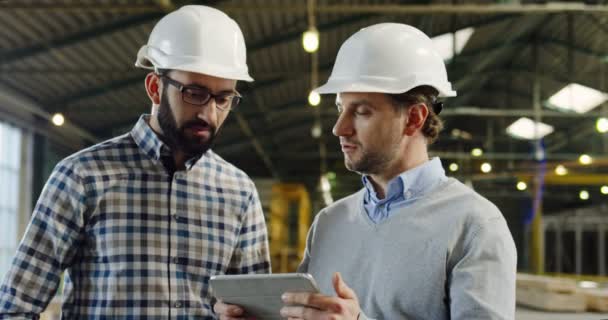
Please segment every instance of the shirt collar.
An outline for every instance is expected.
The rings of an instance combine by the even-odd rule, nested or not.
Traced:
[[[435,185],[437,182],[446,176],[439,157],[435,157],[430,160],[416,167],[406,171],[389,181],[385,199],[378,199],[377,194],[368,176],[363,176],[362,179],[367,195],[367,199],[375,203],[382,201],[388,201],[397,197],[404,196],[406,200],[411,197],[422,195]]]
[[[162,156],[170,154],[170,150],[160,139],[157,135],[152,129],[149,124],[150,115],[144,114],[139,119],[131,131],[131,135],[138,146],[142,151],[152,158],[156,160],[160,160]]]

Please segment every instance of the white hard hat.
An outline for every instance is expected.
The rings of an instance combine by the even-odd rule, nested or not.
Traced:
[[[179,70],[204,74],[221,78],[239,80],[254,81],[249,75],[246,60],[246,48],[243,34],[235,21],[219,10],[210,7],[198,5],[187,5],[165,16],[156,24],[151,33],[147,44],[141,47],[137,55],[135,66],[153,70],[164,69]]]
[[[439,93],[439,97],[451,97],[456,95],[447,77],[447,72],[443,59],[435,49],[431,39],[421,31],[411,26],[397,23],[380,23],[362,29],[347,39],[340,48],[331,74],[326,84],[313,90],[321,94],[328,93],[353,92],[374,92],[398,94],[406,92],[418,86],[427,85],[435,88]]]

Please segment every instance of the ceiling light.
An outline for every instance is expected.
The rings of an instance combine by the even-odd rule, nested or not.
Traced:
[[[518,190],[523,191],[527,189],[527,184],[525,182],[521,181],[519,182],[518,182],[516,186]]]
[[[490,163],[485,162],[485,163],[482,164],[480,168],[483,173],[488,173],[492,171],[492,167]]]
[[[302,38],[302,44],[305,51],[309,53],[312,53],[317,51],[319,46],[319,33],[316,28],[312,27],[303,33]]]
[[[600,192],[605,195],[608,195],[608,185],[605,185],[600,188]]]
[[[589,155],[585,154],[582,154],[579,158],[579,163],[584,164],[582,165],[587,165],[591,164],[593,160],[592,159]]]
[[[568,172],[567,168],[564,166],[560,164],[555,167],[555,173],[560,176],[566,175]]]
[[[433,44],[436,50],[442,57],[444,61],[451,60],[453,57],[454,53],[459,54],[464,47],[475,30],[474,28],[470,27],[468,28],[461,29],[453,33],[447,33],[436,36],[432,38]],[[454,37],[456,42],[454,47]]]
[[[471,154],[476,157],[480,157],[483,153],[483,150],[480,148],[475,148],[471,150]]]
[[[605,133],[608,132],[608,118],[602,117],[603,118],[599,118],[596,122],[596,127],[597,131],[601,133]]]
[[[459,167],[457,163],[451,163],[449,166],[449,170],[452,172],[454,172],[458,171]]]
[[[554,131],[553,127],[544,123],[540,122],[536,122],[528,118],[522,117],[511,124],[506,130],[507,133],[513,137],[520,139],[524,139],[533,140],[540,139]]]
[[[57,126],[61,126],[63,125],[65,121],[64,117],[61,113],[57,113],[52,116],[52,123]]]
[[[321,98],[320,94],[314,91],[311,91],[308,97],[308,101],[311,106],[317,106],[320,104]]]
[[[582,200],[588,200],[590,196],[588,191],[584,190],[581,190],[579,194],[579,198]]]
[[[584,113],[596,107],[606,101],[608,97],[605,93],[592,88],[575,83],[570,83],[548,99],[549,104],[557,108],[572,111],[579,113]]]

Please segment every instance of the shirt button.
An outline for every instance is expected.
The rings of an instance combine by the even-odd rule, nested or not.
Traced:
[[[174,220],[179,222],[180,218],[181,217],[176,214],[173,214],[173,216]]]
[[[174,304],[174,308],[181,308],[182,306],[182,302],[180,301],[176,301]]]
[[[179,257],[173,257],[172,260],[174,264],[179,264],[180,260],[179,262]]]

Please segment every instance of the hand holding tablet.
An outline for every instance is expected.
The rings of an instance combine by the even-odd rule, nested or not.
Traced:
[[[318,293],[319,289],[311,275],[302,273],[288,273],[286,274],[262,274],[240,275],[220,275],[211,277],[210,282],[215,297],[225,303],[237,305],[246,311],[243,316],[261,319],[283,319],[280,315],[280,309],[285,305],[280,297],[286,292],[301,292]]]

